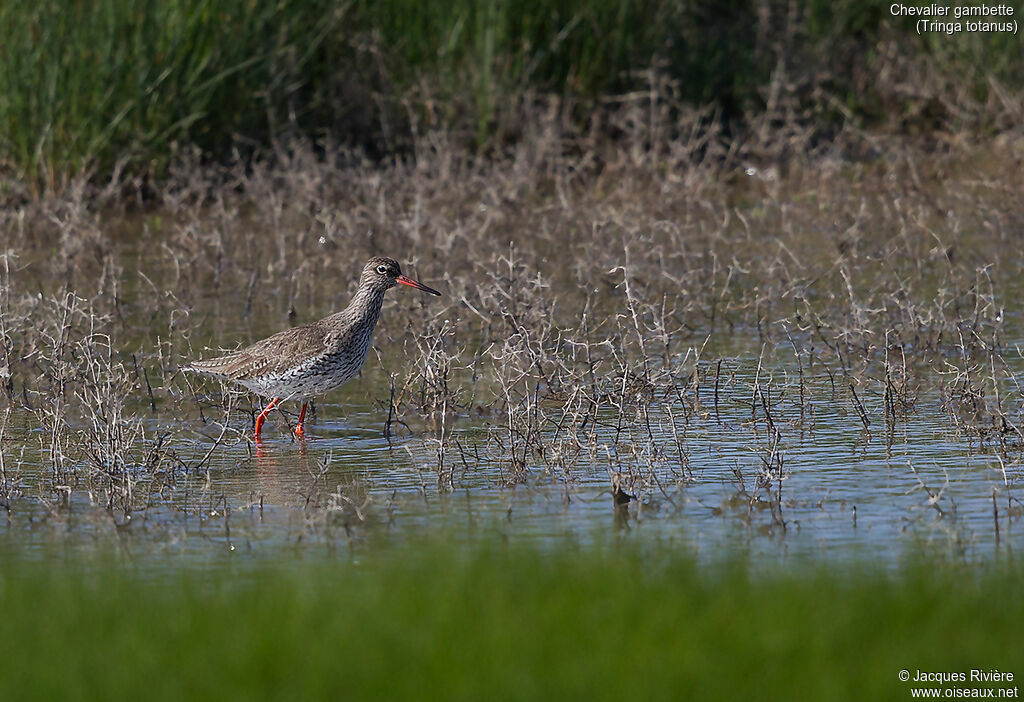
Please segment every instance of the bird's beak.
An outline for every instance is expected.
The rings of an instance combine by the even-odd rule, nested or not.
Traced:
[[[420,290],[437,296],[441,296],[441,293],[419,282],[404,275],[398,275],[395,279],[397,283],[415,288]]]

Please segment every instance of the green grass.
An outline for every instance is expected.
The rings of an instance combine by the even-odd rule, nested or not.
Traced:
[[[94,3],[59,0],[40,3],[20,0],[0,4],[0,143],[3,159],[32,175],[52,182],[59,175],[98,167],[106,174],[119,162],[137,172],[161,172],[175,145],[197,145],[208,153],[225,154],[237,137],[264,142],[286,128],[285,106],[297,107],[299,117],[316,108],[316,96],[302,93],[311,85],[303,76],[334,59],[328,37],[344,17],[344,5],[328,0],[307,0],[301,3],[239,3],[220,0],[179,0],[150,5],[127,0],[104,0]]]
[[[566,97],[572,119],[583,129],[601,109],[614,109],[602,98],[650,89],[647,71],[653,67],[671,82],[678,104],[713,105],[727,122],[763,109],[773,75],[782,79],[815,121],[826,123],[838,119],[833,97],[857,119],[878,120],[889,112],[914,114],[934,102],[960,100],[948,86],[930,87],[912,100],[900,86],[905,67],[928,55],[951,85],[969,83],[983,105],[993,77],[1010,90],[1024,85],[1024,58],[1012,33],[917,37],[911,20],[892,19],[885,6],[871,0],[815,1],[796,6],[765,0],[663,2],[659,0],[523,0],[303,0],[276,3],[223,0],[171,0],[155,4],[126,0],[7,0],[0,4],[0,172],[53,189],[69,176],[86,171],[103,180],[119,167],[136,176],[163,176],[176,148],[196,145],[207,158],[226,160],[237,150],[250,151],[294,135],[357,145],[383,156],[408,146],[412,134],[441,128],[465,135],[478,147],[514,138],[523,121],[522,103],[530,94]],[[877,80],[880,72],[893,75],[888,83]]]
[[[899,574],[821,571],[750,577],[735,568],[702,573],[689,559],[667,551],[641,556],[625,549],[541,552],[527,549],[479,548],[464,552],[426,544],[420,550],[366,557],[357,564],[300,564],[146,570],[68,560],[29,564],[7,559],[0,579],[0,660],[4,661],[3,694],[6,699],[545,699],[908,699],[909,687],[897,679],[899,669],[964,670],[974,666],[1020,672],[1017,648],[1024,611],[1021,569],[962,574],[948,569],[910,568]]]

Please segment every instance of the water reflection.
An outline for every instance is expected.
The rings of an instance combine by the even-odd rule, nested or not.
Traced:
[[[76,489],[69,504],[28,490],[16,500],[1,530],[6,544],[29,550],[36,547],[92,548],[110,542],[131,553],[180,554],[195,559],[303,553],[319,556],[408,540],[433,531],[463,541],[497,536],[518,541],[587,543],[612,538],[684,549],[707,562],[741,555],[763,565],[783,559],[837,560],[864,559],[893,564],[922,549],[953,558],[987,560],[1017,545],[1024,506],[1014,493],[1021,478],[1020,456],[986,450],[951,427],[938,393],[920,392],[915,410],[888,427],[867,426],[849,398],[836,392],[835,402],[777,403],[771,427],[750,412],[749,396],[757,361],[732,359],[732,380],[718,389],[714,411],[688,412],[682,406],[653,412],[642,426],[618,427],[598,422],[593,445],[555,467],[536,460],[511,482],[509,467],[489,451],[487,417],[463,416],[450,427],[449,442],[470,448],[462,456],[451,452],[440,464],[436,429],[424,423],[385,438],[380,410],[360,383],[321,406],[303,441],[277,426],[268,426],[258,448],[244,436],[245,417],[237,416],[238,432],[211,451],[210,432],[196,419],[193,443],[175,446],[184,466],[196,466],[207,452],[210,459],[163,486],[146,507],[126,516],[107,510],[102,495]],[[42,456],[25,451],[18,468],[27,487],[43,465]],[[808,375],[804,389],[809,398],[832,397],[830,378]],[[884,398],[863,391],[858,399],[868,416],[881,417]]]

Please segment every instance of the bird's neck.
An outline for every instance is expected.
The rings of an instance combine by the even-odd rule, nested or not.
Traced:
[[[371,327],[375,324],[380,315],[384,297],[384,290],[377,287],[365,286],[360,286],[343,314],[350,319],[368,322]]]

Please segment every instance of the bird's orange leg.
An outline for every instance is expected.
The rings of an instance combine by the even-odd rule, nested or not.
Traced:
[[[255,440],[259,443],[262,426],[267,416],[281,399],[279,398],[274,398],[262,412],[257,417],[255,423]]]
[[[303,401],[300,411],[297,424],[294,431],[298,436],[302,437],[304,436],[303,423],[307,408],[307,403]]]

